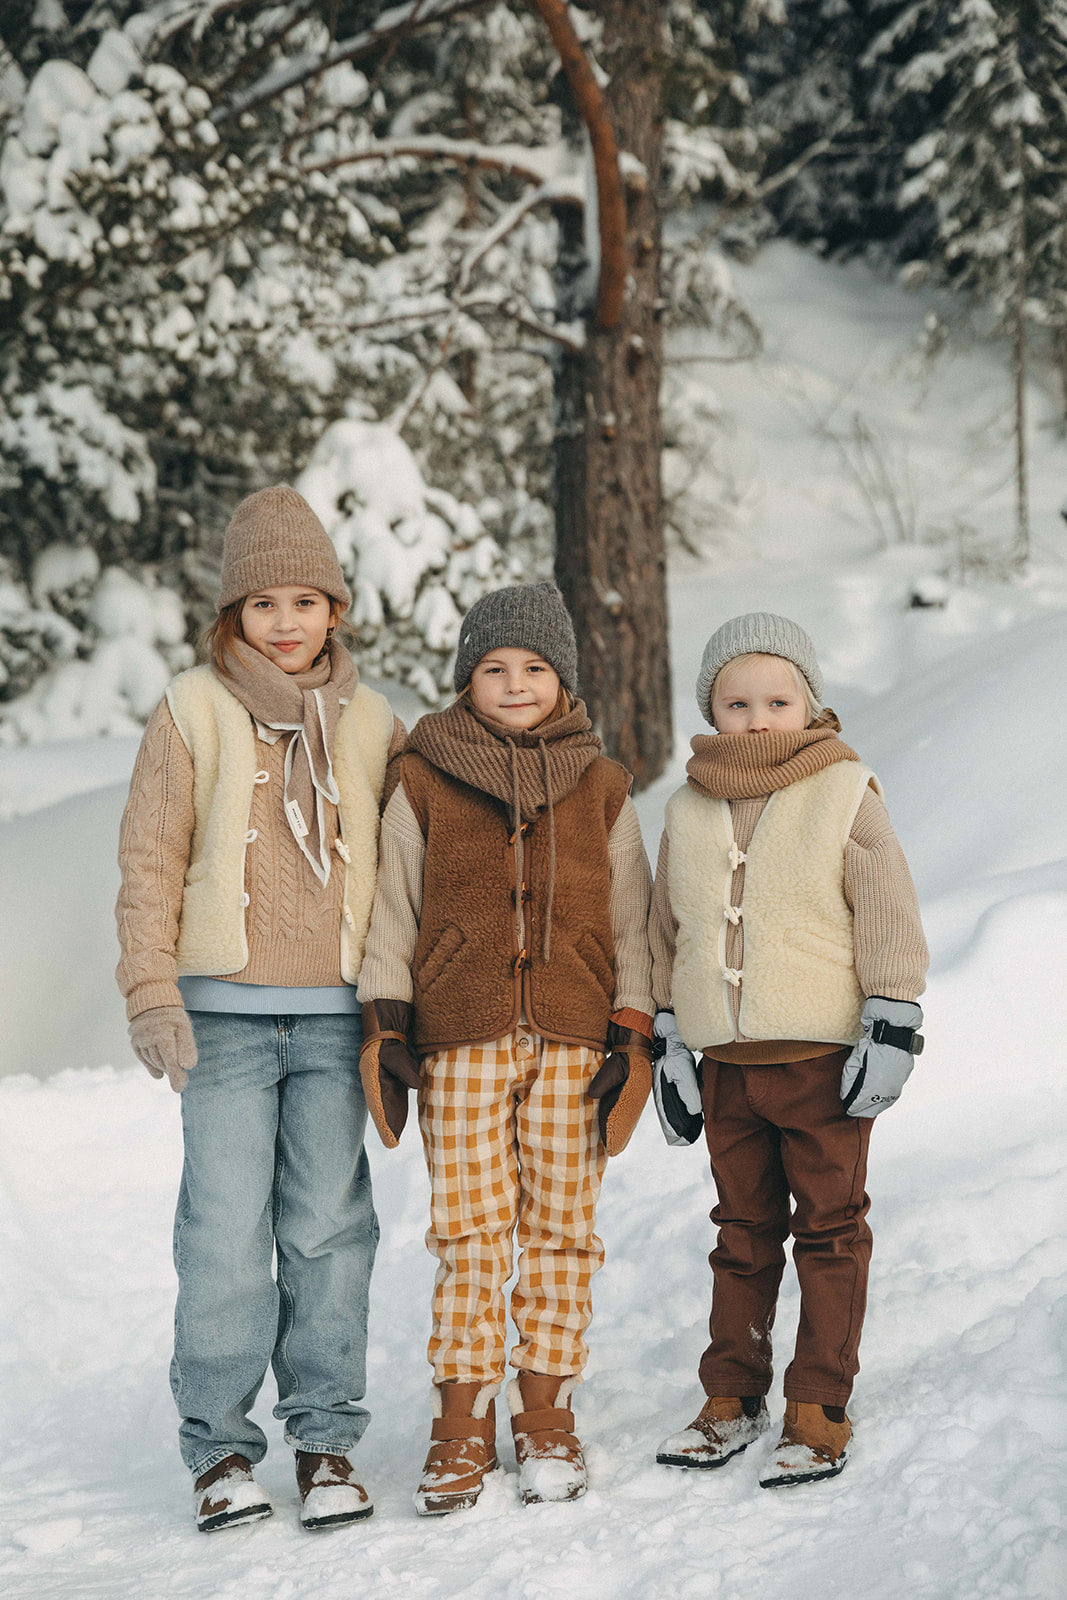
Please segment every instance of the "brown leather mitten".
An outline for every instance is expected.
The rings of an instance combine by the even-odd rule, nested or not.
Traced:
[[[589,1097],[598,1100],[600,1136],[608,1155],[613,1156],[624,1150],[636,1126],[652,1087],[651,1058],[651,1037],[638,1028],[624,1025],[613,1020],[608,1025],[606,1044],[607,1057],[592,1080],[588,1090]],[[627,1017],[636,1019],[637,1014],[630,1012]]]
[[[166,1076],[174,1092],[182,1091],[188,1082],[188,1072],[194,1069],[197,1061],[197,1050],[190,1022],[184,1005],[151,1008],[137,1015],[129,1022],[128,1029],[133,1051],[152,1076],[158,1079]]]
[[[419,1065],[410,1044],[413,1010],[411,1003],[390,999],[364,1002],[362,1009],[364,1040],[360,1057],[360,1071],[369,1112],[384,1145],[395,1149],[406,1122],[408,1107],[408,1090],[419,1085]]]

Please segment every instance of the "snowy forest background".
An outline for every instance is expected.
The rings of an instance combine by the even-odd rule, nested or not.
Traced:
[[[1067,1591],[1067,0],[243,0],[0,2],[0,1591],[11,1600],[1060,1600]],[[521,1507],[512,1469],[473,1510],[429,1530],[410,1504],[425,1448],[432,1259],[423,1246],[429,1192],[417,1135],[390,1153],[369,1141],[380,1227],[368,1356],[372,1425],[359,1449],[376,1515],[350,1533],[306,1536],[268,1380],[255,1408],[271,1451],[260,1470],[278,1513],[266,1525],[202,1541],[190,1517],[168,1385],[175,1281],[168,1248],[182,1152],[179,1105],[132,1057],[114,975],[117,834],[142,723],[211,612],[222,536],[234,504],[261,485],[295,480],[318,507],[355,591],[360,670],[381,684],[408,723],[441,695],[461,611],[485,587],[554,570],[553,530],[572,527],[574,478],[561,473],[583,406],[605,456],[635,454],[603,396],[570,381],[613,340],[662,465],[666,563],[654,547],[604,558],[605,586],[578,598],[581,647],[617,623],[616,692],[644,687],[651,674],[631,652],[660,630],[671,688],[650,705],[662,740],[636,799],[653,860],[668,798],[701,727],[692,685],[714,627],[743,611],[795,616],[810,632],[849,743],[878,773],[912,870],[933,958],[924,1000],[926,1051],[872,1142],[872,1288],[849,1469],[833,1482],[769,1496],[757,1487],[764,1451],[716,1473],[677,1475],[654,1461],[657,1441],[694,1415],[705,1340],[713,1194],[706,1152],[668,1149],[647,1112],[624,1156],[608,1165],[597,1227],[607,1265],[597,1280],[590,1362],[577,1402],[592,1487],[572,1506]],[[545,17],[574,23],[604,91],[655,73],[665,109],[662,169],[621,141],[633,302],[645,320],[604,334],[597,324],[603,234],[585,125]],[[800,1307],[787,1270],[774,1333],[780,1372]],[[633,543],[658,534],[658,495],[625,515]],[[611,103],[618,128],[639,133],[636,104]],[[659,617],[640,565],[667,579]]]
[[[224,524],[239,497],[269,481],[294,480],[323,516],[353,583],[360,661],[371,674],[408,685],[428,706],[445,690],[459,616],[483,588],[552,570],[554,365],[580,344],[599,265],[588,150],[559,59],[541,18],[524,0],[419,0],[386,9],[363,0],[265,5],[232,0],[160,0],[155,4],[10,0],[0,11],[0,733],[4,743],[137,730],[211,614]],[[1012,523],[974,509],[933,526],[909,501],[909,488],[858,411],[830,429],[881,541],[927,546],[930,573],[1010,576],[1025,568],[1029,538],[1020,419],[1027,348],[1067,378],[1067,6],[1054,0],[666,0],[661,72],[664,110],[662,321],[711,331],[701,377],[758,353],[763,335],[730,270],[777,236],[954,294],[916,318],[916,359],[934,362],[949,341],[1005,334],[1003,463],[1018,479]],[[684,357],[667,368],[662,392],[666,530],[673,545],[710,558],[743,528],[743,499],[721,414],[695,391]],[[605,8],[575,3],[569,13],[595,62]]]

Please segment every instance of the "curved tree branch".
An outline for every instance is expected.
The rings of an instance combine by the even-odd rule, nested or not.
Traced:
[[[597,188],[600,265],[595,319],[602,328],[614,328],[620,320],[626,289],[627,267],[626,244],[626,209],[617,145],[604,97],[576,32],[565,0],[530,0],[547,27],[558,52],[591,142]]]

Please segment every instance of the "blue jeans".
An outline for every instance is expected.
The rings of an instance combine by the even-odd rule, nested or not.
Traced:
[[[285,1422],[285,1439],[299,1449],[344,1452],[358,1442],[370,1418],[363,1406],[369,1281],[378,1238],[364,1138],[367,1112],[357,1064],[363,1029],[358,1014],[257,1015],[192,1011],[190,1017],[200,1058],[181,1097],[185,1155],[175,1221],[174,1256],[179,1280],[171,1386],[179,1412],[181,1456],[197,1476],[234,1451],[257,1463],[266,1452],[266,1436],[248,1416],[270,1363],[280,1396],[274,1414]]]

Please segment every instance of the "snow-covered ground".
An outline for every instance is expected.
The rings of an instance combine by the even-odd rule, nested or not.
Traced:
[[[711,1183],[700,1150],[667,1150],[651,1115],[607,1175],[599,1221],[609,1258],[597,1286],[590,1369],[577,1401],[593,1487],[575,1506],[521,1508],[512,1471],[496,1479],[475,1511],[427,1526],[409,1502],[426,1444],[429,1370],[424,1359],[432,1268],[422,1243],[428,1194],[416,1137],[372,1156],[383,1233],[372,1306],[369,1430],[358,1457],[378,1506],[372,1522],[316,1538],[298,1530],[292,1467],[264,1395],[258,1409],[273,1443],[261,1476],[277,1499],[272,1521],[206,1541],[193,1528],[166,1379],[173,1286],[168,1235],[181,1151],[175,1098],[131,1062],[111,986],[114,835],[132,750],[126,740],[101,748],[3,752],[0,863],[7,912],[0,930],[5,1022],[0,1100],[0,1347],[6,1438],[0,1493],[0,1591],[14,1599],[332,1600],[347,1596],[537,1600],[580,1593],[592,1600],[821,1600],[828,1593],[864,1600],[1052,1600],[1067,1591],[1063,1509],[1067,1442],[1063,1037],[1067,1037],[1067,819],[1061,682],[1067,669],[1067,588],[1058,518],[1067,451],[1045,420],[1040,382],[1034,385],[1035,519],[1040,555],[1024,585],[956,584],[942,551],[926,545],[879,550],[838,448],[815,438],[796,393],[847,392],[894,458],[921,463],[922,503],[953,503],[989,532],[991,500],[974,510],[981,474],[1000,468],[974,447],[976,420],[1005,380],[995,351],[972,350],[918,383],[907,354],[923,309],[857,268],[835,269],[776,246],[740,279],[766,333],[766,353],[750,368],[709,369],[751,485],[732,537],[733,561],[678,559],[671,582],[679,752],[672,771],[639,803],[650,849],[697,720],[691,687],[706,634],[730,614],[760,606],[797,616],[814,635],[846,736],[879,773],[919,886],[933,951],[924,1054],[899,1105],[875,1125],[871,1170],[875,1253],[851,1466],[834,1482],[770,1496],[756,1485],[765,1446],[697,1481],[653,1464],[654,1445],[695,1413],[708,1295]],[[780,1359],[790,1346],[798,1299],[788,1275],[776,1335]],[[908,609],[914,579],[941,580],[944,608]]]

